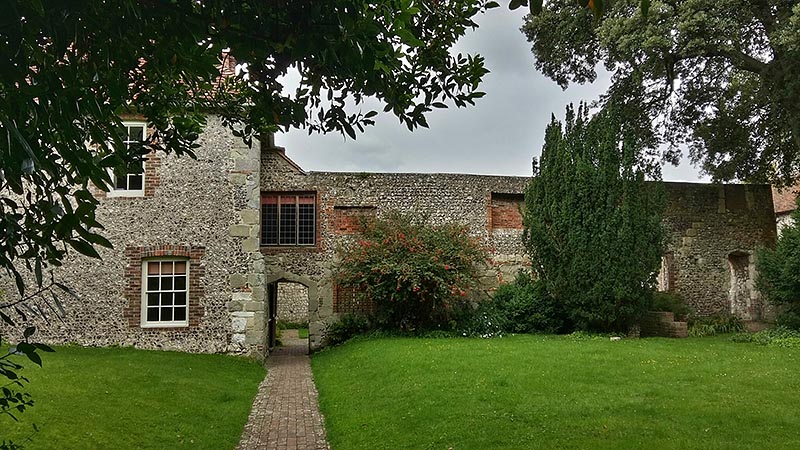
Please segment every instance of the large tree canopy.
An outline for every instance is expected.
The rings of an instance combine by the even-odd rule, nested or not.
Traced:
[[[537,68],[563,87],[574,82],[581,83],[595,81],[597,64],[603,63],[612,74],[612,85],[606,98],[644,89],[645,97],[633,99],[651,118],[663,142],[669,146],[663,157],[673,163],[679,161],[681,145],[688,145],[692,159],[717,180],[775,181],[786,182],[798,176],[800,163],[800,2],[793,0],[722,0],[652,1],[630,0],[602,1],[605,6],[602,16],[574,0],[549,0],[539,13],[527,17],[523,31],[532,43]]]
[[[0,267],[23,286],[15,262],[24,261],[41,286],[42,265],[58,264],[69,247],[90,256],[97,254],[91,245],[111,245],[97,233],[102,227],[94,218],[96,202],[89,191],[91,183],[107,191],[113,181],[109,171],[123,172],[153,149],[190,154],[209,110],[218,114],[247,141],[255,134],[297,126],[320,132],[338,131],[353,137],[378,113],[357,107],[367,95],[378,99],[408,127],[426,126],[425,113],[448,105],[465,106],[484,94],[476,90],[486,71],[481,56],[453,55],[450,49],[467,28],[476,27],[473,17],[496,4],[478,0],[207,0],[48,0],[4,1],[0,30],[0,225]],[[145,144],[128,148],[122,143],[120,114],[144,115],[154,130]],[[237,76],[220,81],[220,56],[227,48],[241,65]],[[300,75],[299,85],[286,87],[280,78],[294,67]]]

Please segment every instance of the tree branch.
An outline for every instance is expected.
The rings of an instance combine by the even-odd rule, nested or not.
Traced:
[[[763,73],[770,65],[740,51],[732,50],[723,50],[716,48],[707,48],[705,52],[702,56],[711,57],[722,57],[728,59],[736,68],[758,74]]]

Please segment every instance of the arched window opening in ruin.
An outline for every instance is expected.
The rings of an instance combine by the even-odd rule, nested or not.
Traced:
[[[752,300],[753,286],[750,275],[751,267],[751,258],[747,252],[736,251],[729,254],[728,260],[730,271],[730,280],[729,301],[731,314],[741,317],[742,319],[749,320],[753,319],[751,310],[753,304]]]
[[[660,292],[671,292],[674,288],[674,258],[673,253],[669,252],[662,256],[661,265],[657,278],[657,290]]]

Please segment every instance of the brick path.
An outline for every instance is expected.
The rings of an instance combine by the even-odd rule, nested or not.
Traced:
[[[312,377],[309,358],[307,354],[308,344],[306,339],[297,339],[296,330],[285,330],[282,336],[283,346],[279,347],[269,356],[267,363],[268,375],[261,384],[237,450],[329,450],[322,417],[318,407],[317,392]]]

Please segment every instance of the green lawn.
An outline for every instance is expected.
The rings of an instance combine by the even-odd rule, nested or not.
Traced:
[[[56,353],[43,353],[43,369],[26,360],[22,373],[31,380],[28,391],[34,396],[35,405],[19,416],[20,422],[16,423],[6,416],[0,418],[0,440],[11,438],[16,441],[31,435],[31,440],[24,449],[233,449],[238,442],[259,383],[266,373],[261,364],[246,359],[219,355],[204,355],[116,348],[56,347]],[[31,433],[32,421],[41,429],[38,433]]]
[[[309,333],[307,328],[299,328],[298,331],[298,337],[301,339],[306,339],[309,337]]]
[[[312,364],[330,440],[333,450],[376,449],[477,449],[800,449],[800,350],[732,343],[727,337],[679,339],[589,340],[551,336],[513,336],[497,339],[361,339],[313,356]]]

